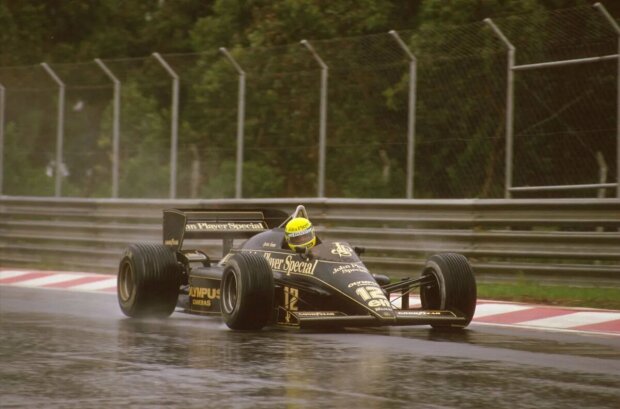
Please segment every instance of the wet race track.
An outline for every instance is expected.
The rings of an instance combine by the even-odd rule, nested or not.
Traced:
[[[158,321],[127,320],[120,311],[114,294],[91,293],[9,287],[0,287],[0,407],[93,408],[109,407],[356,408],[563,408],[616,408],[620,399],[620,340],[618,336],[508,328],[472,323],[468,329],[459,333],[436,332],[427,327],[415,327],[334,332],[306,332],[269,330],[253,333],[232,332],[217,318],[204,318],[175,312],[170,319]]]

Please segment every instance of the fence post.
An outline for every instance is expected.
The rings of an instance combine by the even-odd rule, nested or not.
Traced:
[[[65,100],[65,84],[56,74],[47,63],[41,63],[41,65],[50,76],[59,86],[58,103],[57,137],[56,145],[55,182],[55,197],[61,197],[62,181],[63,148],[64,136],[64,122]]]
[[[490,18],[487,18],[483,21],[488,24],[503,43],[507,46],[508,50],[507,79],[506,115],[506,140],[505,173],[505,198],[511,198],[511,191],[513,179],[513,158],[514,106],[514,73],[513,68],[515,64],[515,55],[516,49],[512,44]]]
[[[117,199],[119,188],[119,155],[120,133],[120,99],[121,83],[118,79],[104,63],[99,58],[93,59],[97,64],[112,81],[114,85],[113,108],[113,141],[112,170],[112,197]]]
[[[245,72],[224,46],[218,50],[220,50],[231,63],[238,73],[239,74],[238,97],[237,139],[236,166],[235,191],[235,198],[242,198],[243,171],[244,149],[244,132],[245,110]]]
[[[3,193],[4,159],[4,132],[5,110],[5,87],[0,83],[0,197]]]
[[[603,5],[599,1],[593,5],[595,6],[608,21],[618,36],[618,56],[617,79],[617,127],[617,131],[616,170],[616,187],[617,197],[620,198],[620,27],[614,18],[609,13]]]
[[[172,78],[173,82],[172,87],[171,123],[171,142],[170,165],[170,192],[169,197],[172,199],[176,198],[177,166],[178,131],[178,120],[179,98],[179,77],[169,64],[167,63],[159,53],[156,52],[152,54]]]
[[[407,171],[406,194],[406,198],[410,199],[414,197],[415,152],[415,121],[416,99],[417,65],[417,59],[406,44],[395,30],[391,30],[388,34],[392,35],[398,44],[408,57],[410,61],[409,66],[409,88],[408,111],[407,153]]]
[[[325,197],[325,184],[326,140],[327,107],[328,67],[308,41],[304,39],[299,42],[309,50],[321,68],[321,80],[320,103],[320,123],[319,146],[318,182],[317,195],[319,197]]]

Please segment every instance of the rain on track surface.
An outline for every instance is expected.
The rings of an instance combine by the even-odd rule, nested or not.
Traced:
[[[168,320],[137,321],[125,318],[118,308],[115,295],[8,287],[0,287],[0,407],[96,408],[125,406],[130,407],[336,408],[347,407],[374,408],[420,407],[499,408],[615,407],[620,400],[620,337],[495,327],[473,324],[465,331],[454,333],[436,332],[427,327],[417,327],[317,332],[270,330],[250,333],[230,331],[218,318],[208,318],[176,313]]]

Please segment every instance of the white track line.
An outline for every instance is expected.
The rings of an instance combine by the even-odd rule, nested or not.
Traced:
[[[472,321],[470,325],[473,326],[480,326],[501,327],[532,330],[539,331],[547,331],[567,333],[575,333],[589,335],[593,336],[602,335],[618,337],[620,338],[620,333],[616,332],[603,331],[595,330],[597,331],[566,328],[555,328],[536,326],[530,326],[522,325],[521,323],[511,324],[489,323],[476,321]]]
[[[397,308],[402,308],[402,297],[399,296],[401,295],[396,294],[392,294],[391,299],[390,301],[393,306]],[[419,306],[421,305],[421,301],[419,296],[410,296],[409,299],[409,303],[410,307],[414,307]]]
[[[66,281],[77,279],[84,277],[83,275],[71,274],[66,274],[62,273],[60,274],[51,274],[47,276],[41,277],[19,282],[14,283],[13,285],[21,287],[40,287],[51,284],[54,284]]]
[[[93,291],[101,290],[113,287],[115,287],[117,283],[117,277],[112,277],[114,278],[109,278],[70,287],[68,287],[72,290]]]
[[[0,272],[0,279],[6,279],[20,276],[32,273],[30,271],[16,270],[3,270],[1,271]]]
[[[570,328],[588,325],[598,324],[604,322],[616,320],[620,320],[620,313],[610,312],[594,312],[586,311],[584,312],[576,312],[564,315],[527,321],[519,322],[520,325],[541,327],[554,328]]]
[[[476,305],[476,310],[474,316],[474,320],[478,318],[494,315],[520,311],[533,308],[533,306],[498,303],[485,303]]]

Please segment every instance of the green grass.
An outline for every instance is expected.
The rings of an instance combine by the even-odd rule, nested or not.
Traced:
[[[478,283],[478,299],[484,299],[510,301],[576,307],[585,307],[620,310],[620,288],[594,287],[573,287],[557,285],[543,285],[525,281],[527,282],[505,283]]]

